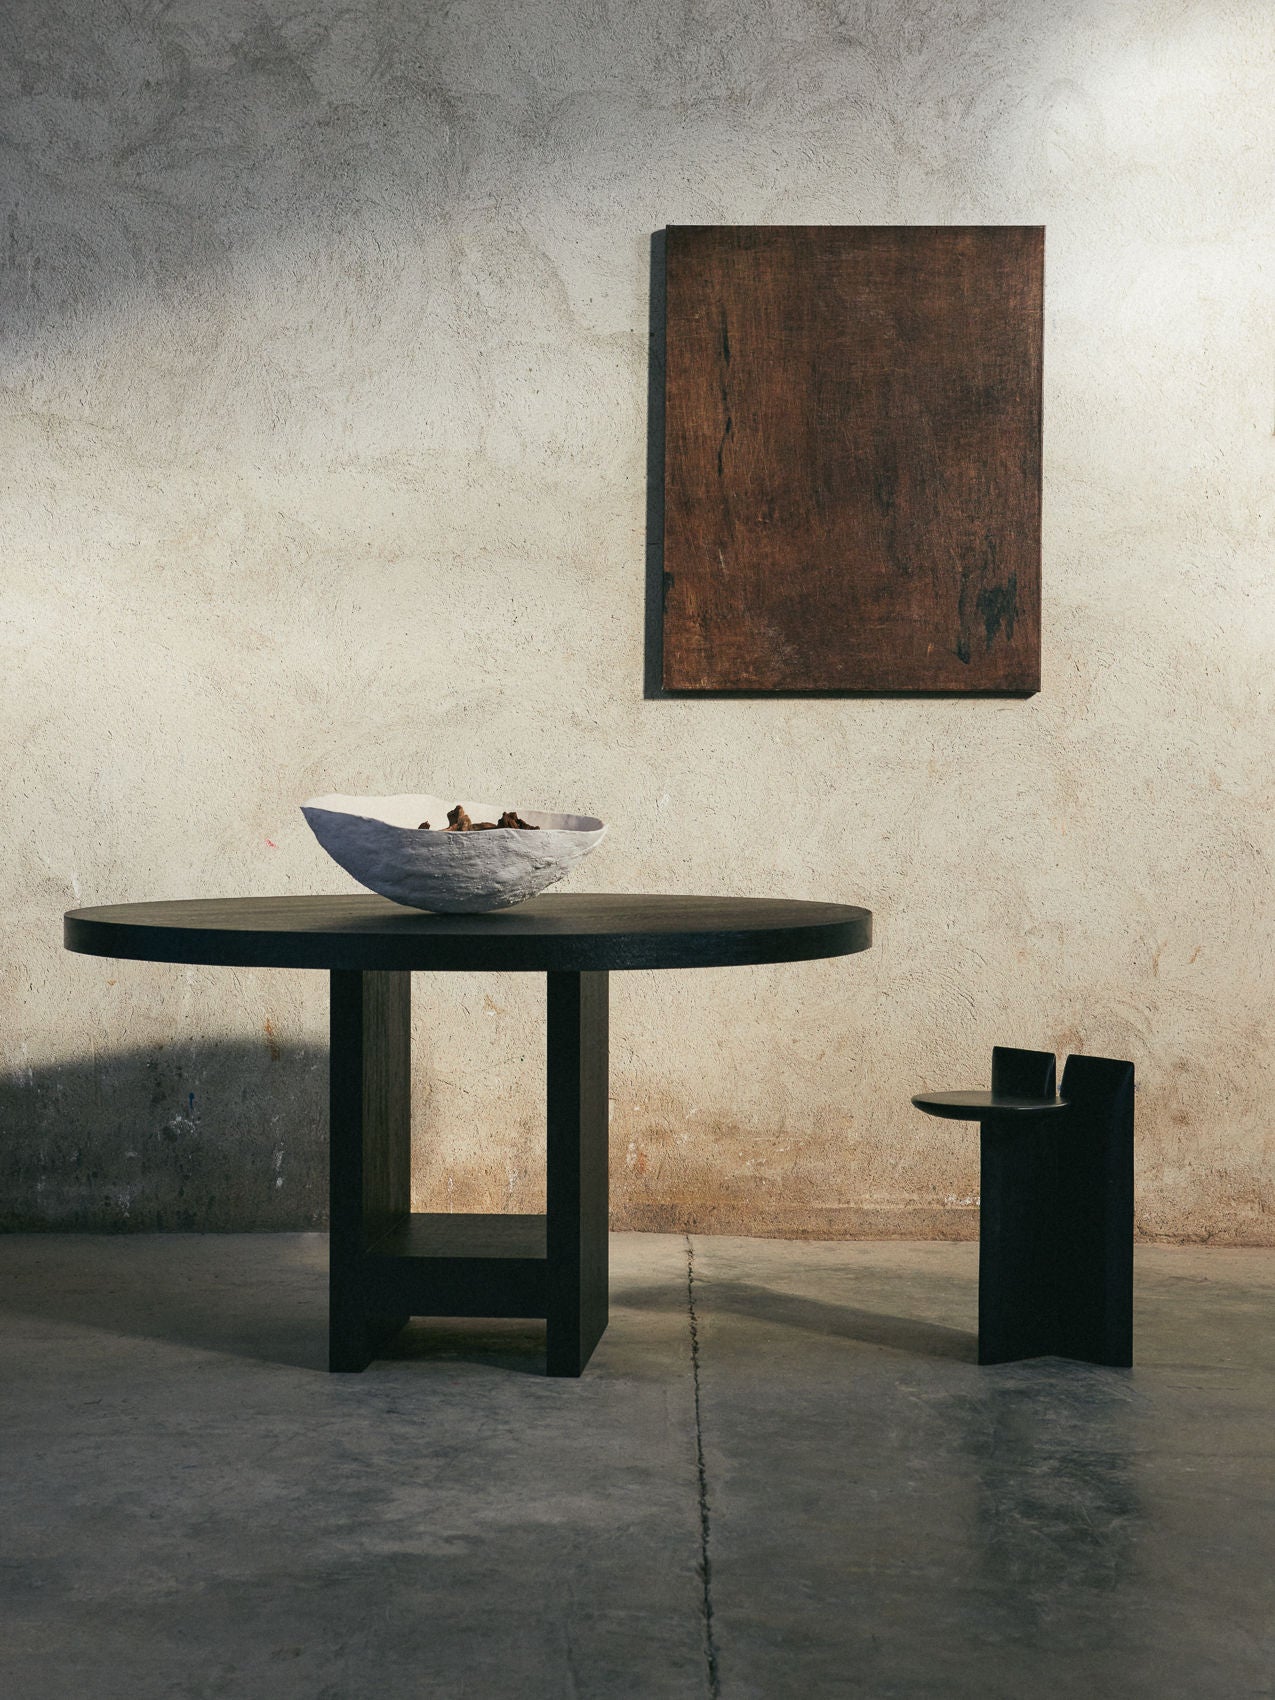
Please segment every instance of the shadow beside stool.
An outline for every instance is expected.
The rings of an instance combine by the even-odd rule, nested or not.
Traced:
[[[1121,1368],[1132,1364],[1133,1175],[1134,1067],[1128,1062],[1076,1055],[1067,1059],[1060,1096],[1055,1089],[1056,1060],[1051,1053],[995,1047],[990,1092],[919,1093],[911,1102],[929,1115],[981,1123],[981,1182],[978,1358],[983,1365],[1051,1354]]]

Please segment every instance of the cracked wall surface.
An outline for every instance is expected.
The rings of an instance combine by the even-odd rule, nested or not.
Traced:
[[[1272,1242],[1270,947],[1272,825],[1271,546],[1274,11],[1262,0],[987,0],[981,4],[556,0],[435,5],[189,3],[129,9],[80,3],[10,8],[0,22],[0,424],[6,872],[0,990],[0,1219],[12,1226],[312,1226],[324,1213],[326,988],[320,975],[112,963],[62,953],[59,916],[72,904],[351,888],[310,836],[296,805],[314,792],[429,790],[602,815],[612,832],[570,888],[790,895],[866,903],[877,915],[874,950],[836,963],[615,977],[612,1000],[612,1190],[618,1225],[762,1233],[968,1235],[979,1184],[973,1130],[916,1116],[913,1090],[981,1082],[994,1041],[1130,1057],[1138,1067],[1138,1225],[1149,1236]],[[650,700],[643,696],[650,236],[673,222],[1045,223],[1044,689],[1033,700]],[[417,1208],[528,1209],[542,1196],[543,986],[528,977],[419,976],[415,984]]]

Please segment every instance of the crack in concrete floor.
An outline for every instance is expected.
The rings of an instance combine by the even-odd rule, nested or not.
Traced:
[[[688,1234],[685,1239],[687,1267],[687,1302],[695,1423],[695,1440],[700,1536],[700,1572],[702,1584],[706,1677],[709,1700],[720,1700],[721,1693],[717,1649],[713,1621],[710,1502],[704,1454],[700,1386],[699,1338],[695,1302],[694,1245]]]

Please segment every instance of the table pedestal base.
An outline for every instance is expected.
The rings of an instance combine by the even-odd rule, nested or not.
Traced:
[[[435,1214],[411,1212],[410,977],[409,971],[331,971],[330,1138],[330,1287],[329,1368],[334,1371],[361,1371],[412,1316],[546,1318],[548,1374],[579,1376],[608,1323],[608,979],[606,972],[549,972],[547,977],[547,1190],[544,1216]]]

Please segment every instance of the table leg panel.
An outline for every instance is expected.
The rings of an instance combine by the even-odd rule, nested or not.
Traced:
[[[608,1323],[608,975],[602,972],[554,973],[547,975],[547,1371],[552,1376],[579,1376]]]
[[[364,1278],[366,1249],[410,1211],[411,1157],[410,1104],[410,973],[397,971],[332,971],[330,994],[330,1196],[329,1360],[332,1370],[361,1370],[408,1319],[409,1312],[396,1307],[387,1310]]]

